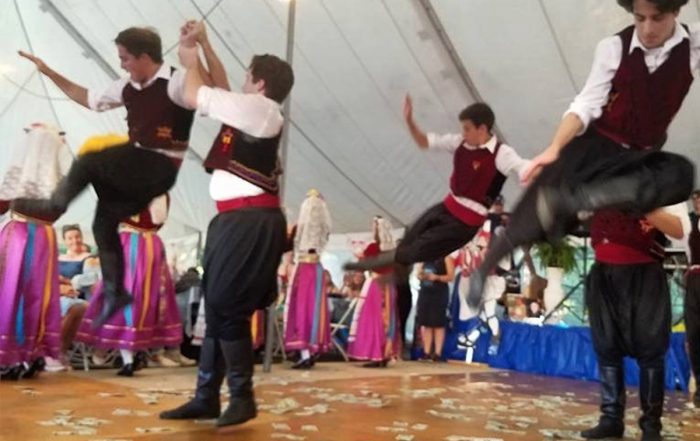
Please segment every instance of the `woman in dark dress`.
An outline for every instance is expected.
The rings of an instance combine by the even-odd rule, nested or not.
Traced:
[[[454,262],[449,256],[435,261],[421,263],[418,269],[418,278],[421,282],[417,308],[417,324],[420,328],[424,351],[423,360],[441,361],[445,335],[445,328],[447,324],[447,311],[449,292],[448,283],[454,279]]]

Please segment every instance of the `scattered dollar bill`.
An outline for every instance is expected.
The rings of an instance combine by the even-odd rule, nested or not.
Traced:
[[[163,433],[167,433],[174,432],[174,429],[169,427],[151,427],[145,428],[141,427],[137,427],[136,429],[135,427],[136,432],[143,434]]]
[[[284,433],[273,433],[270,438],[281,439],[286,439],[292,441],[302,441],[306,439],[306,437],[302,436]]]

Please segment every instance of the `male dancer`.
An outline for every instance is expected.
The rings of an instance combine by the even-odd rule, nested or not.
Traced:
[[[396,249],[383,252],[376,257],[345,265],[346,269],[367,270],[388,265],[395,262],[404,265],[424,261],[433,261],[448,255],[470,241],[487,218],[489,208],[500,193],[508,173],[523,173],[528,163],[517,154],[514,149],[498,140],[492,132],[496,116],[486,103],[475,103],[464,109],[459,116],[462,128],[462,134],[439,135],[423,132],[414,121],[411,97],[407,96],[404,105],[404,118],[413,138],[420,149],[441,149],[454,153],[453,172],[450,182],[450,192],[445,199],[428,210],[408,230]]]
[[[20,51],[19,54],[33,62],[42,74],[46,75],[72,100],[83,106],[96,111],[103,111],[122,106],[126,106],[129,141],[125,145],[83,155],[74,162],[69,173],[61,182],[49,199],[40,200],[22,199],[14,202],[19,210],[40,216],[44,213],[64,213],[70,203],[91,183],[99,196],[93,224],[93,231],[98,248],[104,283],[104,307],[94,323],[95,328],[100,326],[116,312],[134,300],[124,287],[124,265],[118,229],[121,220],[138,213],[147,207],[152,199],[167,192],[174,184],[187,147],[194,114],[182,100],[183,73],[163,64],[160,36],[151,29],[133,27],[120,32],[115,40],[122,68],[130,75],[116,81],[103,91],[89,90],[69,80],[47,66],[40,58]]]
[[[634,15],[634,24],[599,43],[586,85],[568,109],[549,147],[533,160],[526,177],[527,182],[541,172],[538,178],[527,190],[513,213],[506,234],[495,238],[480,269],[472,274],[468,299],[470,306],[478,305],[481,299],[485,278],[503,257],[517,247],[547,238],[553,240],[563,236],[575,226],[580,212],[591,212],[603,208],[618,208],[642,216],[657,208],[685,201],[692,190],[694,167],[685,157],[659,151],[666,140],[667,130],[688,92],[695,71],[700,67],[700,26],[686,27],[676,21],[681,8],[688,0],[618,0],[619,4]]]
[[[600,210],[592,218],[590,227],[592,243],[596,260],[587,279],[586,302],[588,308],[592,340],[599,366],[601,391],[601,418],[596,426],[581,433],[584,438],[595,439],[623,436],[624,428],[625,393],[623,362],[625,355],[636,359],[640,368],[639,396],[642,414],[638,422],[643,433],[642,441],[660,441],[661,421],[664,400],[665,356],[669,346],[671,330],[671,308],[668,282],[663,266],[665,235],[678,239],[687,238],[691,228],[684,203],[656,210],[643,217],[631,215],[614,209]]]
[[[206,87],[201,76],[195,42],[201,30],[201,24],[189,28],[181,38],[180,61],[187,69],[184,94],[185,102],[223,124],[205,161],[205,167],[213,172],[209,193],[216,202],[219,213],[210,223],[203,262],[206,323],[206,333],[202,345],[195,397],[180,407],[160,414],[163,419],[218,418],[217,426],[240,424],[257,416],[252,379],[254,367],[250,318],[255,310],[267,308],[277,297],[277,267],[287,243],[286,221],[280,208],[278,176],[281,172],[278,162],[278,152],[283,122],[280,106],[291,90],[294,80],[292,69],[286,62],[272,55],[255,55],[251,61],[241,93]],[[229,407],[220,413],[220,387],[225,375],[230,392]]]

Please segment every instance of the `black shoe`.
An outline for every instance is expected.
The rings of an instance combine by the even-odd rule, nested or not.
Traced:
[[[661,435],[660,431],[654,430],[645,430],[647,431],[642,431],[642,435],[640,439],[642,441],[660,441],[664,438]]]
[[[129,294],[125,292],[117,292],[117,293],[105,291],[104,301],[102,310],[97,318],[92,323],[92,328],[95,329],[100,327],[109,320],[112,316],[125,307],[133,302],[133,297]]]
[[[131,377],[133,377],[134,371],[135,371],[133,363],[127,363],[122,366],[122,367],[117,373],[118,376]]]
[[[160,419],[207,419],[218,418],[221,414],[220,391],[224,376],[225,364],[218,341],[210,337],[205,337],[202,343],[200,355],[197,382],[197,386],[194,398],[186,403],[172,410],[165,411],[160,414]]]
[[[311,369],[314,365],[314,363],[310,358],[308,359],[300,359],[295,363],[293,364],[291,368],[294,369],[307,370]]]
[[[700,409],[700,390],[697,390],[694,395],[693,402],[694,404],[697,409]]]
[[[216,425],[220,427],[224,426],[241,424],[257,417],[257,406],[254,398],[252,395],[248,397],[231,397],[228,407],[226,409],[217,420]]]
[[[141,351],[138,351],[134,356],[133,369],[134,371],[138,371],[148,366],[147,356],[145,352]]]
[[[19,364],[14,366],[0,369],[0,380],[5,381],[15,381],[19,380],[24,370],[21,364]]]
[[[254,396],[252,379],[254,368],[252,340],[248,338],[232,341],[220,340],[220,345],[226,364],[226,378],[230,394],[228,406],[218,419],[216,425],[220,427],[224,426],[241,424],[257,417],[257,408]]]
[[[388,360],[384,359],[385,360],[377,361],[371,361],[363,364],[362,367],[367,368],[383,368],[387,367],[388,363]]]
[[[22,374],[22,378],[28,379],[38,375],[39,372],[43,371],[45,366],[45,362],[43,358],[38,358],[32,362],[26,370]]]
[[[622,438],[624,434],[624,423],[622,420],[610,419],[605,416],[602,416],[599,421],[598,425],[590,429],[581,432],[581,437],[588,439]]]
[[[443,359],[442,355],[434,354],[430,357],[433,362],[440,363],[446,362],[447,361]]]
[[[425,353],[418,359],[418,361],[425,362],[431,362],[433,361],[433,357],[431,354]]]
[[[184,419],[212,419],[220,417],[220,403],[217,397],[216,401],[212,400],[204,400],[196,397],[186,403],[174,409],[164,411],[159,414],[159,419],[171,419],[175,420]]]

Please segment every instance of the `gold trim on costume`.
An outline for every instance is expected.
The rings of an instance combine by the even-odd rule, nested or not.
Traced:
[[[54,223],[48,221],[28,216],[12,210],[10,210],[11,219],[20,222],[37,224],[50,226]]]
[[[320,258],[317,254],[308,254],[306,255],[302,255],[297,258],[297,263],[309,263],[314,264],[319,262]]]

